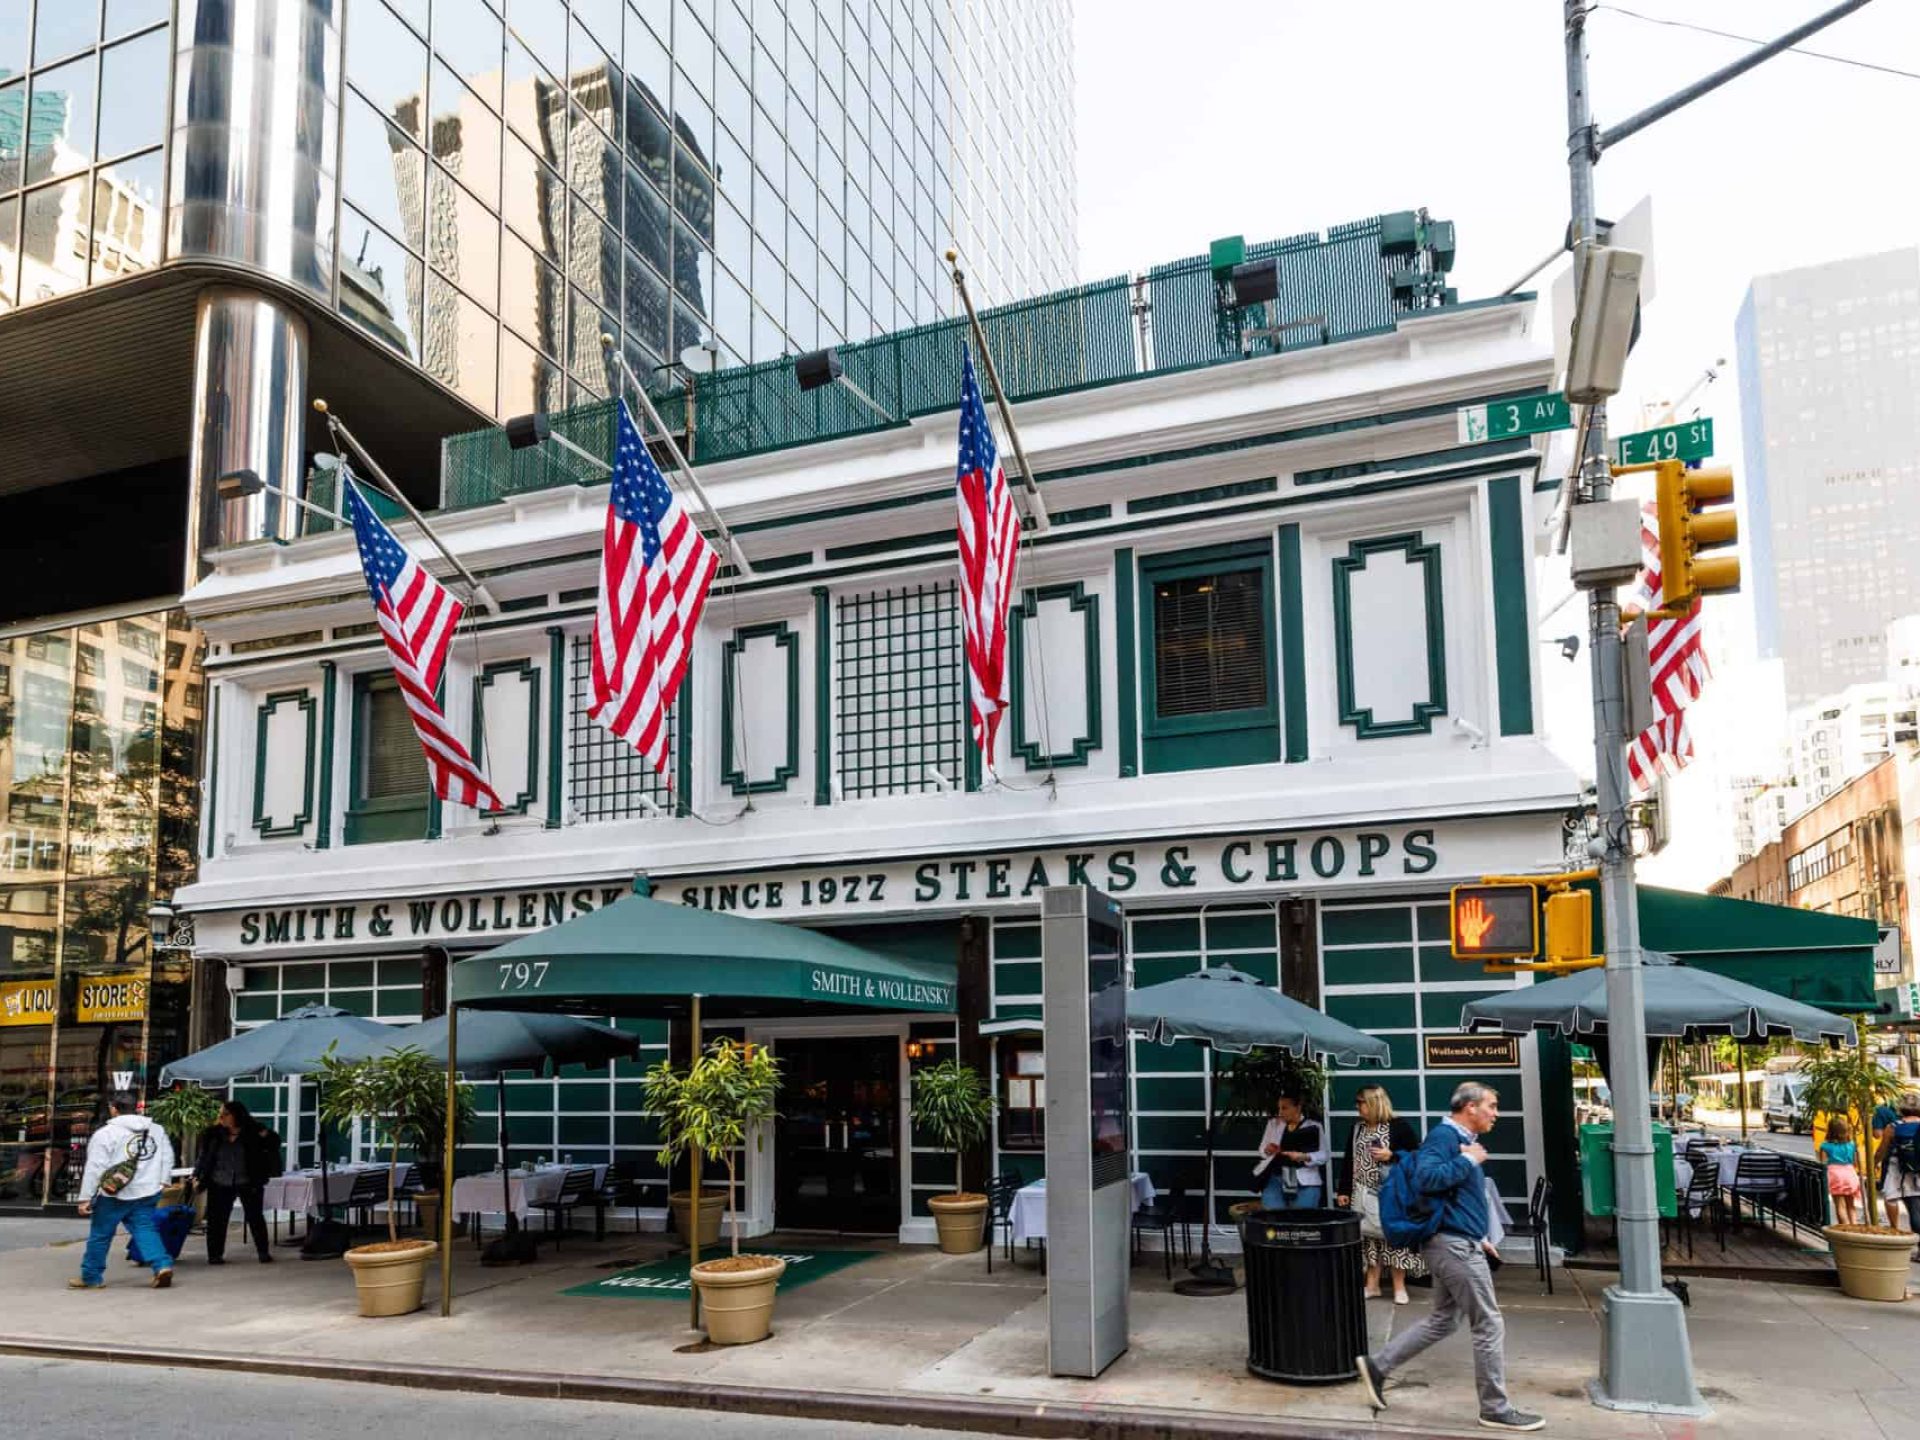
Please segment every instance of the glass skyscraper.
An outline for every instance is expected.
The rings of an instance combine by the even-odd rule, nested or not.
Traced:
[[[586,0],[185,0],[169,42],[167,4],[130,0],[0,0],[0,309],[24,306],[158,265],[205,255],[241,260],[323,301],[491,418],[606,395],[610,383],[598,336],[616,332],[643,377],[700,341],[714,342],[720,367],[766,359],[931,321],[951,305],[939,252],[957,240],[988,298],[1016,298],[1070,283],[1075,257],[1068,0]],[[289,123],[235,81],[260,82],[297,104]]]
[[[1909,248],[1755,278],[1736,322],[1751,577],[1760,655],[1784,660],[1787,702],[1792,707],[1887,675],[1887,624],[1920,608],[1920,250]]]

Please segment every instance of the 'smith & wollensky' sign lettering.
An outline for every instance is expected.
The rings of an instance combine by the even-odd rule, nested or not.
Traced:
[[[1037,907],[1041,890],[1056,884],[1091,884],[1125,903],[1434,884],[1535,868],[1557,849],[1557,815],[1525,814],[1411,824],[1154,840],[767,869],[731,874],[655,878],[655,898],[672,903],[777,920],[973,912]],[[253,907],[197,915],[200,951],[235,958],[292,950],[375,953],[432,943],[475,950],[564,922],[611,904],[631,892],[627,882]],[[838,983],[829,970],[821,983]]]

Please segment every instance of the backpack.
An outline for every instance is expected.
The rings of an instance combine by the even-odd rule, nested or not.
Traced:
[[[1903,1177],[1920,1178],[1920,1121],[1906,1120],[1897,1124],[1894,1129],[1894,1144],[1893,1153],[1899,1164]]]
[[[125,1157],[104,1169],[96,1193],[110,1198],[116,1196],[133,1181],[142,1162],[152,1157],[157,1148],[150,1127],[132,1133],[126,1144]]]
[[[1421,1193],[1417,1185],[1417,1172],[1424,1154],[1424,1149],[1404,1153],[1387,1171],[1384,1183],[1379,1193],[1379,1221],[1386,1243],[1391,1247],[1418,1251],[1437,1233],[1443,1209],[1435,1198]]]

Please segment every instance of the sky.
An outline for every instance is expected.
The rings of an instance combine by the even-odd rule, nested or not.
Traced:
[[[1075,68],[1080,276],[1086,281],[1204,252],[1212,239],[1238,233],[1255,242],[1418,206],[1456,223],[1458,256],[1452,278],[1464,300],[1500,294],[1561,243],[1569,211],[1564,51],[1560,0],[1458,0],[1451,5],[1315,0],[1077,0]],[[1640,428],[1646,408],[1675,399],[1719,359],[1734,360],[1733,320],[1753,276],[1920,242],[1920,193],[1911,156],[1920,120],[1920,80],[1787,53],[1637,134],[1603,156],[1596,173],[1597,212],[1612,219],[1651,196],[1657,289],[1609,422],[1616,433]],[[1826,8],[1827,0],[1637,0],[1623,8],[1600,3],[1588,19],[1590,92],[1603,129],[1749,51],[1750,45],[1635,18],[1650,15],[1768,39]],[[1920,3],[1877,0],[1804,43],[1808,48],[1920,73]],[[1698,714],[1695,745],[1734,744],[1742,707],[1724,702],[1742,687],[1753,653],[1751,608],[1745,595],[1714,601],[1708,616],[1709,657],[1731,693]],[[1702,887],[1719,873],[1712,809],[1698,768],[1677,787],[1674,843],[1646,869],[1662,882]],[[1586,655],[1573,664],[1543,660],[1548,728],[1555,747],[1585,775],[1593,771]],[[1738,369],[1730,364],[1686,405],[1714,418],[1718,459],[1739,468]],[[1543,561],[1538,583],[1543,612],[1568,592],[1564,559]],[[1542,637],[1585,629],[1577,603],[1541,622]],[[1528,284],[1542,295],[1539,343],[1552,346],[1546,297],[1557,266]]]

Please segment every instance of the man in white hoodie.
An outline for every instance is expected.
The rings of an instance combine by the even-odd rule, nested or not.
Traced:
[[[163,1129],[136,1113],[136,1097],[122,1091],[111,1098],[112,1117],[90,1136],[78,1207],[79,1213],[92,1219],[79,1277],[68,1280],[70,1289],[102,1289],[111,1243],[123,1223],[131,1236],[132,1253],[153,1268],[152,1288],[169,1288],[173,1263],[155,1226],[155,1205],[174,1168],[173,1145]],[[111,1194],[100,1193],[104,1176],[125,1176],[126,1162],[132,1162],[132,1174]]]

